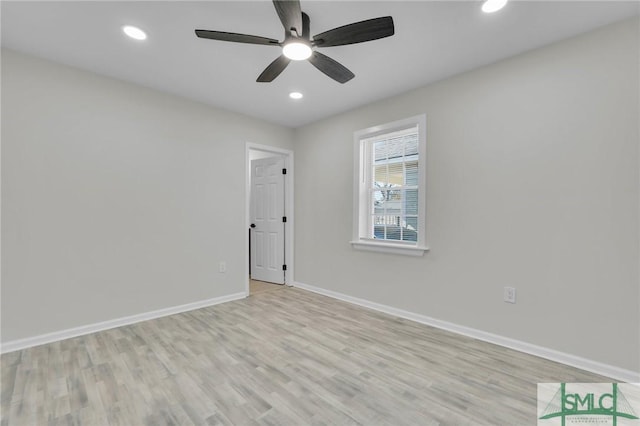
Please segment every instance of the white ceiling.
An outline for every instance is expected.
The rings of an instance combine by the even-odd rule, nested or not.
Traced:
[[[356,78],[343,85],[331,80],[307,62],[293,62],[273,83],[256,83],[256,78],[268,64],[280,54],[278,47],[223,42],[196,38],[194,29],[208,29],[249,34],[282,39],[283,29],[271,1],[159,1],[44,1],[1,1],[2,42],[3,46],[192,99],[290,127],[296,127],[469,70],[638,14],[640,5],[637,1],[512,1],[501,11],[491,15],[480,12],[481,1],[302,1],[302,8],[311,18],[311,35],[356,21],[389,15],[394,18],[396,34],[392,37],[361,44],[321,49],[323,53],[340,62],[356,74]],[[135,42],[122,34],[121,26],[127,24],[139,26],[150,36],[145,42]],[[295,101],[288,98],[288,93],[295,90],[304,93],[304,99]]]

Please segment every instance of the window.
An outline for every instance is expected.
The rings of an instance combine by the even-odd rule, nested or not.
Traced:
[[[407,119],[358,131],[354,135],[355,150],[354,154],[355,166],[354,237],[352,243],[354,248],[368,250],[420,256],[427,250],[425,243],[425,187],[426,117],[422,115]]]

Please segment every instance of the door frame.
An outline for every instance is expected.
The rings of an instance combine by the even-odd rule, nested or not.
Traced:
[[[245,226],[242,233],[245,237],[245,254],[244,258],[245,278],[245,290],[246,296],[249,296],[249,279],[250,281],[249,268],[250,255],[249,246],[249,240],[246,236],[251,223],[250,216],[251,172],[251,162],[250,155],[252,151],[256,151],[281,156],[284,160],[285,167],[287,170],[287,176],[284,187],[285,193],[285,214],[287,218],[285,237],[285,261],[287,268],[285,275],[285,285],[292,286],[294,282],[294,231],[295,227],[294,212],[294,154],[292,150],[285,149],[248,142],[245,145]]]

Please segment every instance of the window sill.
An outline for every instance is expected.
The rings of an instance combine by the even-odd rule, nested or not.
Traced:
[[[408,245],[388,243],[389,242],[377,242],[365,240],[351,241],[351,243],[354,249],[368,251],[393,254],[404,255],[418,257],[423,255],[423,254],[430,249],[427,247]]]

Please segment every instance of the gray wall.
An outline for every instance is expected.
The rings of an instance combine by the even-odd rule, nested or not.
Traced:
[[[629,370],[640,371],[639,218],[639,115],[638,20],[614,25],[471,72],[298,129],[296,133],[296,281],[568,353]],[[427,243],[432,249],[422,258],[354,251],[349,244],[352,233],[353,131],[411,116],[427,113]],[[517,305],[507,304],[502,301],[503,286],[517,287]]]
[[[245,204],[245,141],[293,149],[293,130],[89,73],[9,51],[2,50],[2,342],[24,338],[244,291],[246,223],[239,211]],[[227,274],[218,274],[218,261],[227,261]]]

